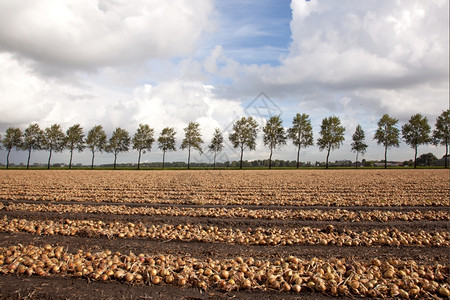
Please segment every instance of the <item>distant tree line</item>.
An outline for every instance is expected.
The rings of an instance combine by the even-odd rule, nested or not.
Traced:
[[[117,165],[117,157],[119,153],[129,151],[131,147],[138,152],[138,170],[141,165],[141,156],[151,150],[155,141],[154,130],[146,124],[140,124],[132,138],[126,129],[116,128],[109,139],[101,125],[97,125],[90,129],[85,137],[81,124],[72,125],[64,134],[60,124],[54,124],[43,130],[35,123],[29,125],[23,132],[18,128],[11,127],[6,130],[3,139],[0,134],[1,143],[7,152],[6,168],[9,168],[9,157],[12,149],[28,151],[27,168],[29,168],[31,155],[33,150],[47,150],[49,154],[47,168],[51,167],[51,160],[53,152],[61,152],[66,149],[70,151],[69,168],[72,168],[72,161],[74,149],[80,152],[88,148],[92,152],[91,168],[94,168],[95,154],[105,152],[114,154],[114,170]],[[435,128],[432,132],[428,120],[419,113],[412,116],[406,124],[398,129],[398,120],[385,113],[377,123],[378,127],[373,138],[379,144],[384,146],[384,167],[387,168],[387,157],[388,149],[400,146],[400,131],[403,139],[414,151],[414,167],[417,167],[417,154],[419,146],[431,143],[445,146],[445,168],[447,168],[448,149],[450,138],[450,110],[445,110],[436,119]],[[300,167],[300,150],[314,145],[313,132],[309,115],[297,113],[292,122],[292,126],[285,131],[282,122],[281,116],[271,116],[262,128],[264,145],[269,148],[268,168],[272,168],[272,160],[273,150],[283,148],[289,139],[297,147],[296,160],[296,167]],[[236,120],[228,137],[234,148],[240,150],[239,166],[242,170],[244,150],[256,150],[256,140],[260,129],[255,119],[250,116]],[[320,151],[326,150],[326,168],[328,168],[330,152],[341,147],[344,140],[345,129],[341,124],[341,119],[335,116],[323,118],[316,144]],[[184,130],[184,138],[181,143],[181,149],[188,151],[187,168],[190,168],[191,151],[195,150],[202,154],[204,141],[200,129],[200,125],[196,122],[190,122]],[[161,132],[157,140],[158,147],[163,153],[162,168],[165,168],[165,157],[167,152],[176,151],[176,132],[174,128],[166,127]],[[366,151],[368,146],[365,142],[365,133],[362,127],[358,124],[352,137],[351,150],[356,153],[356,163],[359,154],[363,155]],[[214,169],[216,166],[216,156],[224,149],[224,138],[220,129],[216,128],[208,147],[214,154]]]

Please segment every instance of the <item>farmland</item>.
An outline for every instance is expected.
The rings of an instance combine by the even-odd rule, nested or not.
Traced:
[[[312,299],[337,296],[387,298],[395,297],[410,298],[448,297],[450,293],[449,266],[450,234],[448,229],[450,219],[449,170],[349,170],[139,171],[36,171],[5,170],[0,173],[0,295],[15,298],[148,298],[252,298],[256,296],[262,299],[308,297]]]

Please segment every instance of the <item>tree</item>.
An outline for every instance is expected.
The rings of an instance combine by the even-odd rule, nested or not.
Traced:
[[[282,121],[280,116],[272,116],[266,123],[263,129],[263,134],[264,132],[263,139],[264,145],[270,147],[269,166],[270,170],[272,166],[272,156],[274,148],[280,148],[284,145],[286,145],[286,136],[285,131],[282,125]]]
[[[41,150],[44,139],[44,134],[43,130],[41,130],[38,124],[34,123],[35,124],[30,124],[28,128],[26,128],[24,132],[23,139],[22,149],[28,151],[27,168],[28,170],[29,168],[29,164],[32,150]]]
[[[84,140],[85,136],[83,132],[83,129],[80,124],[76,124],[70,127],[69,127],[67,131],[66,132],[66,139],[65,137],[66,148],[70,150],[70,154],[69,169],[72,169],[72,164],[73,152],[76,148],[80,153],[85,147],[85,142]]]
[[[235,122],[233,125],[233,132],[229,135],[229,139],[232,143],[234,148],[240,148],[241,152],[240,157],[240,169],[242,169],[243,152],[247,147],[251,150],[255,150],[256,146],[256,141],[258,129],[258,125],[252,116],[248,117],[243,117]]]
[[[415,152],[414,159],[414,169],[417,165],[416,159],[417,161],[417,150],[419,145],[427,144],[432,141],[430,135],[431,128],[426,117],[424,117],[419,113],[414,115],[410,118],[409,122],[402,126],[402,135],[405,142],[413,148]]]
[[[45,129],[43,145],[43,149],[48,150],[49,150],[49,153],[48,164],[47,168],[50,169],[51,158],[52,156],[52,152],[61,152],[64,150],[65,146],[65,135],[62,130],[60,125],[58,124],[54,124]]]
[[[363,156],[368,146],[368,145],[364,143],[365,138],[365,134],[361,126],[358,124],[356,128],[355,132],[352,137],[353,143],[351,144],[352,150],[356,152],[356,160],[355,164],[357,169],[358,163],[358,155],[360,152]]]
[[[187,148],[188,150],[188,170],[190,167],[190,159],[191,149],[197,149],[201,155],[203,152],[201,146],[204,142],[201,137],[200,129],[199,128],[199,124],[196,122],[190,122],[186,128],[184,128],[185,133],[185,137],[183,140],[180,148],[183,150]]]
[[[449,152],[448,154],[450,139],[450,109],[442,112],[442,114],[437,117],[435,125],[435,129],[433,132],[433,144],[437,146],[438,144],[445,146],[444,166],[447,168],[449,163],[447,163],[449,156]]]
[[[387,114],[384,114],[377,124],[378,128],[374,136],[374,139],[377,140],[377,144],[382,144],[385,148],[385,160],[384,158],[385,166],[385,170],[387,167],[387,150],[392,147],[399,147],[399,130],[396,126],[398,119],[392,118]]]
[[[224,146],[223,143],[223,136],[219,128],[216,128],[212,139],[210,145],[208,146],[210,150],[214,152],[214,170],[216,167],[216,157],[217,153],[222,151]]]
[[[134,136],[132,141],[133,143],[133,149],[138,150],[139,155],[138,156],[138,169],[140,169],[140,165],[141,153],[145,154],[147,150],[148,151],[151,151],[152,145],[153,144],[155,140],[153,136],[154,134],[154,129],[150,128],[149,125],[145,124],[140,124]]]
[[[331,150],[338,149],[342,144],[344,140],[344,136],[345,128],[342,126],[340,126],[341,122],[339,118],[335,116],[331,116],[322,120],[321,129],[319,133],[322,136],[317,140],[317,144],[319,147],[320,151],[327,149],[326,165],[327,170],[328,166],[329,155]]]
[[[305,114],[301,114],[297,113],[293,120],[293,126],[288,129],[288,137],[292,140],[294,145],[297,146],[297,168],[299,168],[299,164],[300,150],[303,146],[305,148],[314,144],[312,127],[311,122],[309,115]]]
[[[89,131],[86,140],[86,144],[92,153],[92,158],[91,169],[93,169],[94,168],[94,164],[95,152],[102,152],[106,150],[107,142],[107,138],[106,134],[101,125],[96,125]]]
[[[129,151],[130,141],[130,139],[128,131],[119,127],[117,128],[116,128],[112,135],[106,148],[107,152],[110,152],[114,154],[114,169],[116,169],[117,155],[121,152],[125,152]]]
[[[7,151],[7,162],[6,167],[8,170],[9,166],[9,161],[10,153],[13,148],[19,149],[22,145],[22,133],[20,129],[11,127],[6,130],[6,133],[4,139],[3,137],[2,143],[5,148]]]
[[[420,165],[427,166],[431,166],[435,164],[435,162],[439,159],[432,153],[421,154],[417,159],[417,164]]]
[[[167,151],[176,151],[175,144],[175,137],[176,133],[174,128],[171,128],[167,127],[162,130],[158,139],[158,144],[159,144],[158,148],[163,151],[163,163],[162,167],[164,170],[165,159],[165,155]]]

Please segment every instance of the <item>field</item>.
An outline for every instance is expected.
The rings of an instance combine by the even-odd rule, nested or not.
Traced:
[[[283,298],[330,299],[334,296],[388,298],[448,298],[450,294],[449,263],[450,247],[449,170],[328,170],[114,171],[32,171],[0,170],[0,298],[23,299],[174,299]]]

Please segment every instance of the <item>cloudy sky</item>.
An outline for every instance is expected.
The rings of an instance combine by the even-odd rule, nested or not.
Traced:
[[[242,116],[253,115],[261,122],[270,115],[281,114],[287,129],[296,113],[310,114],[316,140],[322,118],[332,115],[340,117],[346,129],[345,144],[330,155],[330,161],[355,158],[350,149],[351,137],[358,122],[364,128],[369,146],[365,159],[383,159],[383,149],[372,140],[377,122],[385,112],[398,119],[401,127],[412,115],[419,112],[427,117],[433,127],[437,116],[449,107],[449,0],[394,0],[309,0],[278,1],[160,0],[1,0],[0,8],[0,133],[13,126],[23,129],[35,122],[44,128],[57,122],[65,129],[79,122],[87,132],[93,125],[102,124],[109,136],[116,127],[125,128],[133,135],[139,123],[146,123],[155,129],[156,137],[165,126],[176,127],[179,148],[183,135],[183,128],[192,120],[200,123],[206,148],[216,127],[223,129],[226,140],[232,122]],[[388,159],[402,161],[413,157],[413,150],[403,143],[400,148],[390,150]],[[324,161],[326,154],[314,146],[301,151],[302,161]],[[268,151],[260,141],[256,151],[244,153],[244,159],[263,159],[268,157]],[[289,143],[273,158],[295,160],[295,148]],[[143,161],[162,161],[162,155],[155,144],[154,149],[143,157]],[[187,154],[179,149],[167,155],[168,161],[185,161]],[[444,152],[443,147],[420,146],[419,153],[433,152],[440,158]],[[119,156],[119,162],[133,162],[138,158],[134,150]],[[90,153],[75,154],[74,163],[90,163]],[[11,161],[15,163],[25,162],[26,154],[22,151],[12,153]],[[47,153],[41,151],[32,154],[32,162],[46,162]],[[96,163],[111,163],[113,158],[111,154],[96,155]],[[238,160],[238,154],[227,148],[221,160]],[[54,155],[53,162],[68,162],[68,156],[67,152]],[[210,157],[195,154],[192,161],[207,161]],[[7,154],[2,150],[0,161],[5,164]]]

